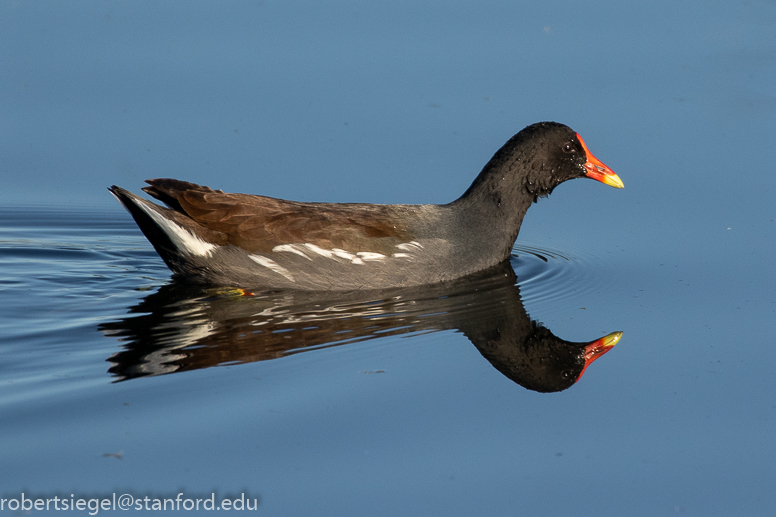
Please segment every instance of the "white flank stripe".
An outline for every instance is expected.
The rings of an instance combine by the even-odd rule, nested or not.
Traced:
[[[165,217],[152,208],[148,207],[144,203],[138,202],[137,205],[157,223],[157,224],[171,240],[178,250],[184,250],[193,255],[209,256],[217,246],[199,238],[191,232]]]
[[[271,250],[274,252],[288,252],[296,254],[305,258],[312,261],[312,259],[302,251],[295,245],[285,244],[287,245],[280,245],[276,246]]]
[[[335,256],[351,261],[351,263],[358,265],[363,265],[364,263],[362,259],[355,255],[342,249],[335,248],[332,250]]]
[[[332,251],[335,256],[346,259],[351,261],[356,260],[360,260],[359,258],[354,255],[344,250],[336,248],[332,249]]]
[[[323,249],[313,244],[305,243],[304,246],[311,251],[318,254],[328,258],[334,258],[334,254],[332,251]]]
[[[401,250],[404,251],[413,251],[417,249],[423,249],[422,245],[416,241],[410,241],[412,242],[402,243],[396,246],[396,248]]]
[[[299,248],[303,248],[323,257],[335,260],[342,259],[349,261],[353,264],[359,265],[363,265],[365,261],[376,261],[386,259],[385,255],[379,253],[369,252],[358,252],[354,254],[348,251],[339,248],[335,248],[331,250],[324,249],[311,243],[306,243],[302,245],[282,245],[274,247],[273,251],[280,251],[293,252],[311,260],[314,260],[301,251]]]
[[[289,271],[285,268],[281,266],[274,261],[266,257],[259,255],[250,254],[249,257],[251,259],[255,262],[285,277],[291,281],[295,281],[294,278]]]
[[[357,255],[362,259],[366,261],[381,260],[386,259],[385,255],[379,253],[367,252],[358,252]]]

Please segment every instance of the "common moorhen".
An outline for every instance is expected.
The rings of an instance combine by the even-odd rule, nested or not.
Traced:
[[[261,196],[229,193],[174,179],[153,179],[143,190],[169,207],[161,207],[115,185],[109,189],[131,214],[142,231],[175,275],[188,281],[256,287],[314,290],[346,290],[412,286],[450,280],[496,265],[509,257],[525,214],[532,202],[551,193],[562,181],[586,176],[617,188],[624,187],[618,175],[592,155],[579,135],[562,123],[544,122],[527,126],[500,148],[461,197],[444,205],[402,205],[302,203]]]

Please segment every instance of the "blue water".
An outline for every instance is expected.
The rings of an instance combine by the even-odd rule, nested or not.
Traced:
[[[165,498],[245,495],[258,500],[261,515],[773,515],[776,334],[776,186],[770,140],[776,120],[776,4],[767,2],[535,3],[510,2],[355,4],[145,2],[0,2],[0,343],[0,497],[109,497],[112,493]],[[524,125],[547,118],[569,124],[626,183],[623,191],[580,179],[565,184],[528,211],[509,269],[471,282],[423,290],[316,298],[292,294],[192,290],[171,284],[167,268],[105,188],[113,183],[137,192],[147,177],[172,176],[220,188],[300,200],[396,203],[447,202],[460,195],[496,149]],[[542,327],[564,342],[583,344],[620,330],[622,339],[565,390],[543,394],[525,387],[499,370],[482,336],[522,336]]]

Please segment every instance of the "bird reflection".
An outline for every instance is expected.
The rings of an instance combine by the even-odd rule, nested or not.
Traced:
[[[561,340],[540,324],[530,319],[523,305],[515,273],[508,261],[498,266],[458,280],[430,286],[375,291],[331,292],[275,291],[266,292],[227,288],[217,289],[175,284],[166,285],[129,310],[129,317],[99,325],[102,332],[123,342],[123,349],[108,359],[112,365],[109,370],[119,381],[145,376],[172,373],[214,366],[270,360],[310,350],[401,334],[453,330],[463,333],[489,362],[504,375],[525,388],[540,392],[554,392],[566,389],[579,380],[587,367],[616,343],[623,333],[615,332],[591,342],[578,343]]]

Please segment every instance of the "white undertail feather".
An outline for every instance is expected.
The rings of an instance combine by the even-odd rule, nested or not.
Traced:
[[[152,208],[141,202],[137,202],[137,206],[141,208],[145,213],[151,217],[170,239],[177,249],[188,252],[189,254],[203,256],[210,256],[217,246],[203,240],[176,223],[166,218],[161,214]]]

